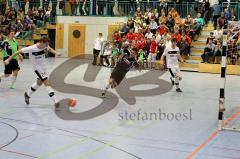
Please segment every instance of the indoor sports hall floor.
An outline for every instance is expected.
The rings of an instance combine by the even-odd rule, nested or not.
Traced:
[[[182,72],[183,80],[180,84],[183,91],[181,94],[176,93],[169,83],[169,72],[164,73],[159,71],[151,70],[152,76],[144,76],[148,71],[139,72],[135,71],[130,72],[127,76],[129,80],[124,80],[120,90],[111,90],[105,99],[107,104],[101,107],[111,110],[96,117],[83,120],[80,117],[76,119],[68,120],[63,119],[57,114],[45,88],[41,88],[32,96],[30,106],[25,105],[23,97],[24,91],[29,88],[36,78],[29,61],[25,60],[21,65],[21,71],[14,90],[7,89],[10,81],[3,81],[0,84],[0,159],[119,159],[183,159],[187,158],[202,159],[240,159],[240,133],[225,131],[217,132],[218,105],[218,101],[220,81],[220,76],[213,74],[206,74],[186,72]],[[84,64],[73,69],[63,80],[60,74],[59,78],[55,75],[51,77],[51,81],[57,83],[60,79],[72,86],[70,89],[79,88],[79,93],[56,91],[57,97],[60,99],[75,97],[78,101],[78,105],[70,110],[78,117],[78,113],[85,112],[101,104],[102,100],[98,95],[99,91],[106,83],[110,74],[110,69],[106,68],[102,68],[96,77],[89,70],[99,68],[94,68],[90,64],[88,69],[86,64]],[[238,113],[240,104],[240,76],[227,76],[226,101],[227,109],[226,114],[226,118],[233,119],[229,124],[240,127],[240,114]],[[62,58],[60,59],[48,59],[47,61],[49,74],[67,59]],[[65,87],[61,83],[53,85],[58,91]],[[162,116],[150,118],[150,113],[155,114],[162,114]],[[135,82],[140,84],[129,87],[128,82],[132,84]],[[177,114],[182,116],[172,118],[171,114]],[[132,100],[132,94],[136,95],[136,101]],[[169,115],[168,118],[162,118],[164,113]],[[1,62],[0,67],[0,71],[3,72],[3,65]],[[78,86],[85,86],[84,91],[80,89]],[[89,71],[89,76],[84,75],[86,70]],[[160,90],[151,91],[158,87],[158,83]],[[83,77],[90,79],[84,81]],[[86,63],[92,63],[87,59]],[[231,115],[236,114],[235,118]]]

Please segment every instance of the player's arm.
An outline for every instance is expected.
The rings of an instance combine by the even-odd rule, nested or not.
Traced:
[[[62,54],[56,51],[52,48],[48,46],[47,48],[47,52],[48,51],[58,56],[60,56]]]
[[[163,65],[165,64],[165,56],[166,56],[168,52],[168,48],[165,48],[160,60],[160,64]]]
[[[16,56],[20,56],[18,57],[22,58],[22,55],[20,55],[24,52],[21,50],[19,50],[16,52],[11,56],[9,56],[9,58],[4,61],[4,62],[7,66],[12,59],[13,58]],[[20,58],[20,60],[21,60],[21,59]]]
[[[182,64],[184,61],[180,54],[178,55],[178,59]]]

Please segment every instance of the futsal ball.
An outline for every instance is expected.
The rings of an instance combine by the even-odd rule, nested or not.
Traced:
[[[68,101],[68,106],[71,107],[75,107],[77,103],[77,100],[74,98],[70,98]]]

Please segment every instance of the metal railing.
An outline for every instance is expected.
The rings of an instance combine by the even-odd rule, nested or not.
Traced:
[[[236,16],[236,19],[239,20],[240,20],[240,2],[234,2],[228,3],[224,2],[222,5],[222,8],[226,8],[228,6],[231,13],[235,16]]]
[[[154,9],[154,8],[158,9],[159,13],[161,9],[159,1],[146,1],[132,2],[124,0],[125,1],[109,0],[98,0],[97,3],[98,8],[96,17],[97,16],[133,16],[137,8],[140,7],[142,11],[144,11],[148,8]],[[84,13],[86,10],[87,15],[90,15],[90,3],[88,0],[85,5],[82,1],[74,4],[70,4],[69,1],[65,0],[62,4],[62,1],[61,3],[57,0],[36,0],[33,2],[29,3],[29,7],[31,8],[36,7],[40,7],[44,9],[48,8],[49,4],[51,4],[54,15],[64,15],[62,16],[68,15],[66,16],[73,15],[77,16],[80,15],[85,15]],[[192,14],[193,16],[197,13],[194,10],[194,3],[192,2],[184,2],[180,4],[176,3],[167,3],[167,4],[163,9],[167,11],[172,8],[174,8],[177,10],[181,17],[185,18],[188,14]],[[240,19],[240,2],[231,2],[229,5],[229,9],[238,20]],[[19,8],[25,9],[25,1],[21,0],[9,0],[8,4],[11,6]],[[222,3],[222,8],[226,7],[229,4],[225,2],[226,3]]]

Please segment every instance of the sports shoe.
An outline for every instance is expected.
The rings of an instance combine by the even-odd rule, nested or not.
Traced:
[[[173,86],[175,83],[172,77],[170,77],[170,79]]]
[[[10,87],[9,85],[9,89],[15,89],[15,87],[11,85]]]
[[[28,106],[30,104],[29,100],[30,98],[26,92],[24,94],[25,102]]]
[[[180,92],[181,94],[182,91],[179,87],[178,89],[177,87],[176,92]]]
[[[105,98],[106,93],[104,92],[103,92],[101,97],[104,98]]]

